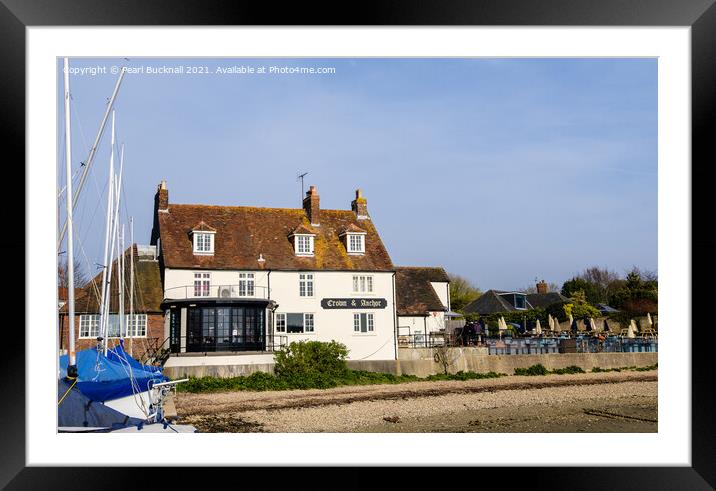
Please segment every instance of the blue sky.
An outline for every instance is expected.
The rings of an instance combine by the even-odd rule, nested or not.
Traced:
[[[126,74],[116,105],[118,142],[125,144],[124,218],[134,216],[136,243],[149,243],[154,193],[161,178],[168,181],[170,202],[300,208],[299,172],[307,172],[306,185],[317,185],[323,208],[348,209],[356,188],[362,188],[372,217],[395,264],[438,266],[467,278],[481,289],[515,289],[533,285],[535,277],[559,284],[590,265],[605,266],[622,274],[633,265],[657,270],[657,59],[224,59],[84,59],[71,59],[71,68],[107,67],[106,73],[71,75],[74,172],[86,158],[117,76],[109,72],[112,65],[208,67],[209,74]],[[102,253],[109,151],[109,127],[75,212],[83,264],[94,274]],[[216,74],[217,66],[279,66],[336,67],[332,74]],[[58,188],[64,186],[62,60],[58,60]]]

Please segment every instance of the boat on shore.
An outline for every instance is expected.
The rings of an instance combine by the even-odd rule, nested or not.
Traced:
[[[179,380],[172,381],[163,375],[161,366],[143,365],[124,350],[124,338],[128,331],[132,312],[134,283],[130,281],[130,301],[129,316],[124,313],[124,258],[121,252],[124,242],[124,228],[119,227],[119,217],[122,173],[124,160],[123,146],[121,151],[119,175],[114,176],[115,134],[115,119],[112,105],[125,72],[121,72],[88,159],[76,195],[72,193],[69,67],[69,59],[64,58],[65,152],[67,184],[65,189],[66,201],[66,222],[58,238],[58,250],[62,243],[65,230],[67,239],[67,256],[69,349],[67,354],[59,356],[58,381],[58,432],[106,432],[110,431],[133,432],[194,432],[194,427],[171,425],[165,414],[165,406]],[[112,131],[105,239],[99,334],[96,347],[75,352],[75,301],[73,241],[75,236],[72,212],[104,130],[110,111],[112,115]],[[112,262],[116,252],[118,272],[115,278],[119,292],[117,314],[110,314],[110,294],[112,282]],[[117,333],[110,321],[110,315],[116,315],[119,321]],[[109,346],[109,336],[119,337],[118,343]],[[129,262],[132,274],[133,262]]]

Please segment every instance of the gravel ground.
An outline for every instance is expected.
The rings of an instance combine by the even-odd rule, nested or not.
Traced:
[[[468,381],[419,382],[393,385],[342,387],[334,389],[268,392],[235,392],[204,394],[179,393],[176,404],[181,423],[194,425],[203,432],[509,432],[657,432],[657,371],[645,372],[614,372],[594,374],[552,375],[535,377],[519,376]]]

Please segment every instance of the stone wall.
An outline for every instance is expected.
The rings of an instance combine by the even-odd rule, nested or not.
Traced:
[[[540,363],[550,370],[575,365],[589,372],[594,367],[605,368],[619,368],[629,366],[643,367],[657,364],[658,353],[589,353],[522,355],[487,355],[487,348],[462,347],[452,348],[450,354],[455,360],[449,368],[449,372],[466,371],[485,373],[490,371],[512,375],[515,368],[525,368]],[[172,357],[165,366],[164,373],[171,378],[212,376],[219,377],[233,377],[247,375],[259,371],[273,373],[274,364],[270,355],[260,355],[266,358],[256,359],[236,355],[227,356]],[[387,373],[413,375],[424,377],[442,372],[442,366],[434,360],[433,350],[425,348],[399,348],[399,360],[347,360],[349,369]]]
[[[453,348],[455,362],[449,367],[449,372],[454,373],[458,371],[491,372],[504,373],[512,375],[515,368],[526,368],[532,365],[541,364],[550,370],[575,365],[587,371],[595,367],[604,368],[617,368],[629,366],[648,366],[656,364],[658,359],[658,353],[576,353],[521,355],[485,355],[486,348],[465,348]],[[400,348],[399,353],[399,368],[402,374],[410,374],[422,377],[441,372],[442,366],[434,361],[432,349],[423,348]]]

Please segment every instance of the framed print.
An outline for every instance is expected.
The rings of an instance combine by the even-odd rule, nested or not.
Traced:
[[[4,372],[2,483],[12,489],[39,487],[50,478],[60,488],[104,478],[129,487],[133,477],[101,466],[166,466],[179,477],[191,467],[350,466],[342,475],[360,483],[362,466],[474,467],[526,483],[537,478],[584,487],[707,488],[715,485],[708,328],[691,307],[709,289],[692,287],[692,263],[713,248],[709,234],[692,234],[705,209],[706,158],[714,156],[706,128],[714,113],[716,6],[697,2],[524,2],[366,4],[352,19],[323,12],[263,11],[247,6],[109,4],[102,11],[82,2],[2,2],[6,148],[25,156],[26,235],[4,243],[10,256],[26,258],[26,321],[3,359]],[[328,372],[287,376],[299,356],[336,357],[341,363],[315,362]],[[52,418],[68,396],[83,409],[84,422],[62,424]],[[564,391],[581,385],[591,401],[568,414]],[[434,384],[434,399],[407,395],[404,384]],[[94,375],[75,374],[71,360],[90,357]],[[87,423],[99,406],[112,409],[111,423]],[[515,414],[495,412],[497,393],[505,393]],[[66,220],[74,198],[83,191],[93,197]],[[456,285],[464,276],[475,293],[463,302]],[[122,369],[130,375],[132,392],[118,394]],[[152,435],[185,426],[198,434]],[[69,429],[94,426],[98,434],[68,434]],[[67,382],[66,390],[53,386],[57,368]],[[661,310],[657,309],[658,272],[662,280]],[[561,401],[536,407],[536,397]],[[702,275],[711,269],[706,259],[696,269]],[[179,425],[164,418],[176,409]]]

